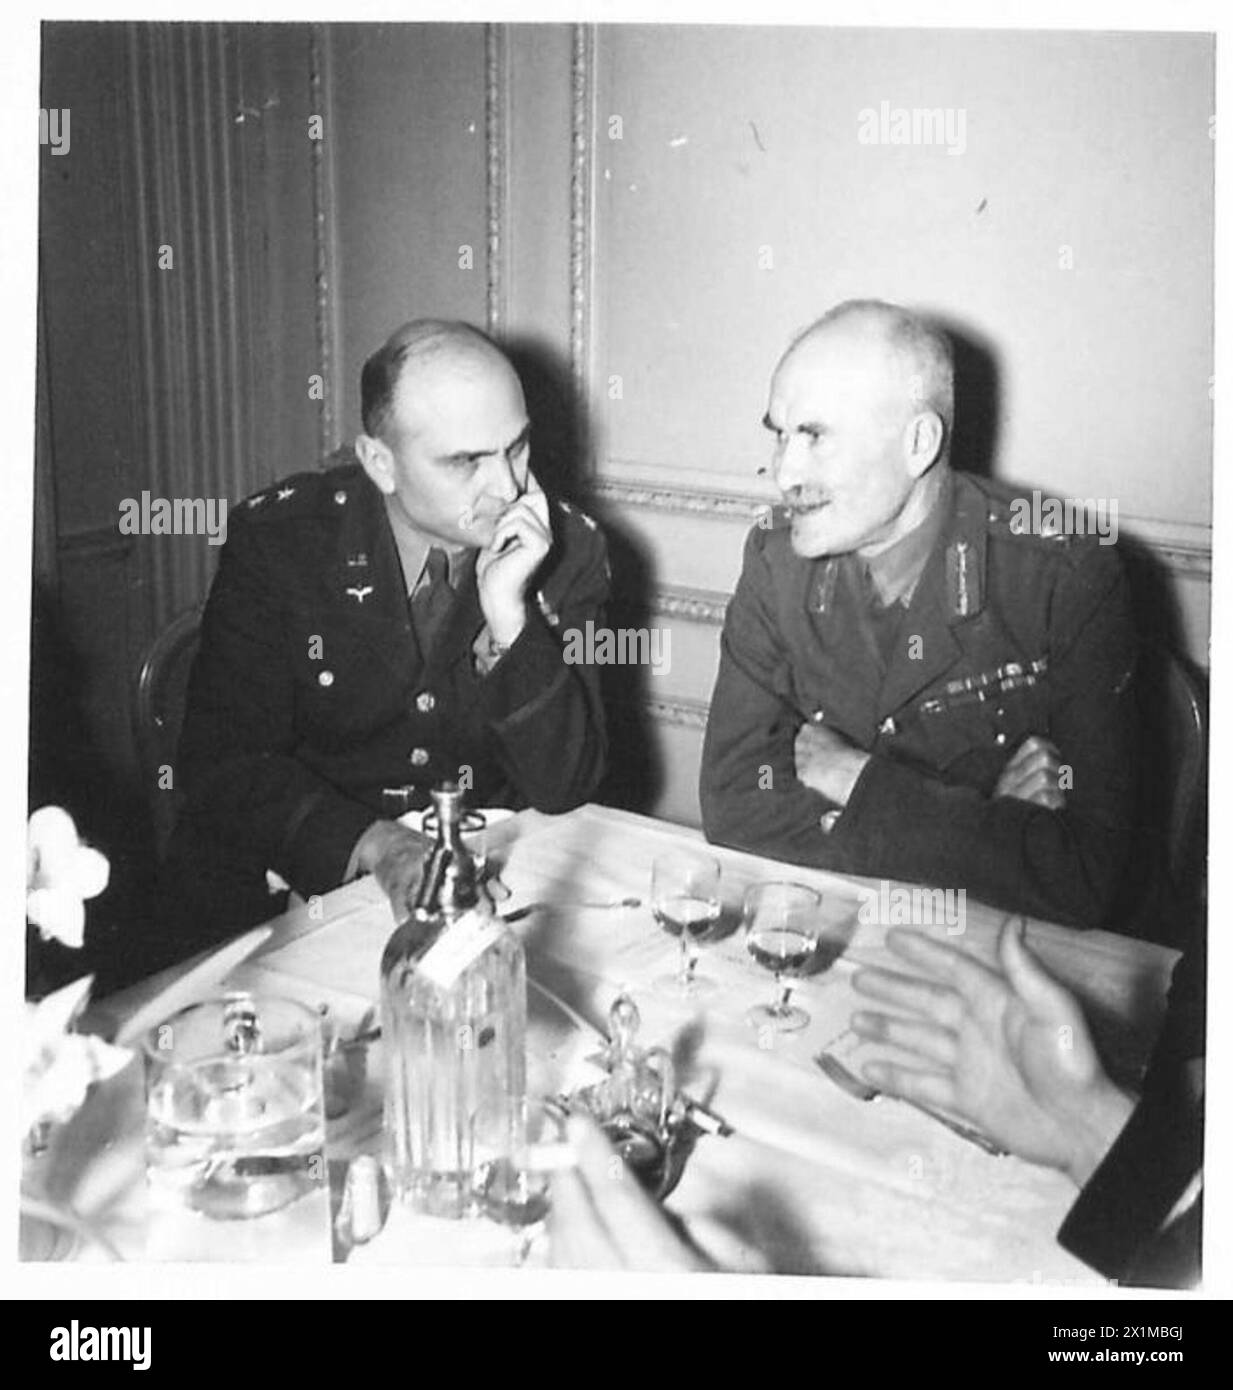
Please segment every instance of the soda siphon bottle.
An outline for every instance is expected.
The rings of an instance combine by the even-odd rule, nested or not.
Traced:
[[[526,1007],[525,956],[521,941],[493,912],[460,835],[464,794],[452,783],[432,791],[438,834],[409,914],[388,940],[381,963],[381,1010],[386,1059],[385,1129],[391,1178],[396,1196],[425,1214],[458,1218],[478,1211],[490,1173],[519,1153],[524,1111]]]

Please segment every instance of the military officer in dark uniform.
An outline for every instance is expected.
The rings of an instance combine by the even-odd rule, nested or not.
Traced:
[[[1006,489],[950,470],[948,452],[953,414],[952,360],[945,337],[902,309],[875,301],[852,301],[834,309],[793,344],[774,373],[765,423],[775,436],[774,471],[789,508],[787,525],[769,514],[747,537],[742,574],[728,611],[704,750],[700,792],[705,831],[713,840],[799,864],[965,890],[994,905],[1080,926],[1102,923],[1113,909],[1134,816],[1135,717],[1131,684],[1135,653],[1125,581],[1115,551],[1088,537],[1032,533]]]
[[[588,799],[606,765],[604,724],[594,669],[564,662],[561,634],[599,617],[610,584],[603,537],[589,516],[545,496],[529,468],[530,428],[521,386],[510,364],[490,340],[465,324],[419,320],[400,329],[364,366],[358,462],[286,478],[233,509],[230,532],[204,614],[200,651],[193,668],[176,776],[188,799],[169,852],[167,875],[181,945],[195,945],[269,916],[280,907],[267,888],[267,870],[307,898],[371,871],[400,905],[418,877],[426,842],[397,818],[427,804],[429,788],[446,780],[461,781],[473,806],[498,804],[561,813]]]

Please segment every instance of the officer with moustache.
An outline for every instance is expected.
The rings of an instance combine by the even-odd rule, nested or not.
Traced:
[[[200,652],[193,667],[176,774],[187,800],[169,850],[165,874],[180,946],[193,946],[268,917],[280,907],[266,886],[268,870],[306,898],[373,872],[399,911],[418,878],[427,843],[397,818],[428,803],[428,789],[446,780],[461,781],[472,803],[563,812],[589,799],[605,770],[605,732],[595,670],[564,662],[561,633],[600,618],[609,583],[604,539],[589,516],[545,496],[529,466],[530,427],[521,386],[507,359],[485,335],[463,323],[418,320],[401,328],[364,364],[358,461],[286,478],[233,509],[230,533],[203,617]]]
[[[728,610],[703,755],[700,791],[705,833],[714,841],[807,866],[962,889],[994,905],[1076,925],[1097,926],[1112,913],[1134,814],[1136,720],[1131,687],[1135,653],[1126,585],[1116,553],[1090,537],[1021,533],[1012,523],[1011,490],[949,469],[953,398],[951,352],[944,336],[905,310],[879,301],[850,301],[832,310],[794,342],[775,370],[764,422],[775,438],[774,474],[789,507],[790,525],[758,524],[748,536],[740,580]]]

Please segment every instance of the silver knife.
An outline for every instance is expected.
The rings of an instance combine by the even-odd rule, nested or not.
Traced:
[[[823,1052],[813,1058],[816,1065],[837,1085],[858,1100],[871,1101],[885,1097],[894,1100],[899,1100],[935,1120],[957,1135],[993,1156],[1005,1156],[1006,1152],[980,1130],[952,1118],[922,1103],[886,1092],[859,1077],[829,1053]]]

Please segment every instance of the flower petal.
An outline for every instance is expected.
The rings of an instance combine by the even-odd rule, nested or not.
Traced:
[[[37,925],[45,939],[52,937],[73,948],[79,948],[83,945],[85,913],[82,898],[66,888],[41,887],[28,894],[26,911],[28,919]]]
[[[83,900],[95,897],[104,891],[109,881],[109,863],[105,856],[96,849],[83,845],[78,851],[72,864],[71,887]]]

